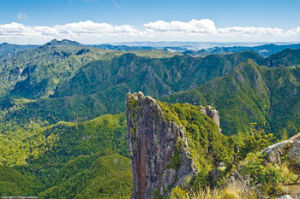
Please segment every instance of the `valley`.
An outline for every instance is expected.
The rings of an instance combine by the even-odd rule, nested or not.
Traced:
[[[173,121],[183,128],[189,140],[190,154],[195,160],[198,176],[191,185],[192,191],[178,187],[168,193],[176,195],[191,191],[196,192],[212,183],[208,176],[215,166],[222,162],[229,168],[245,165],[245,161],[252,158],[258,161],[262,161],[257,153],[272,144],[292,137],[299,133],[300,107],[300,49],[285,49],[269,56],[263,56],[254,51],[247,51],[219,53],[214,52],[199,56],[185,54],[181,52],[172,52],[154,48],[131,48],[106,46],[89,46],[68,40],[54,40],[40,46],[31,46],[22,48],[0,57],[0,195],[35,195],[41,198],[130,198],[134,187],[132,180],[136,174],[132,169],[131,159],[133,155],[128,147],[128,141],[132,140],[125,111],[135,110],[135,119],[143,121],[139,116],[139,104],[133,101],[132,107],[125,106],[126,94],[142,91],[143,95],[155,97],[166,118],[158,121]],[[212,105],[220,115],[220,130],[209,117],[198,111],[199,107]],[[175,156],[170,168],[180,169],[181,161],[180,157]],[[259,194],[271,195],[272,190],[267,187],[257,188]],[[278,168],[265,167],[266,171],[278,172]],[[138,131],[134,128],[133,115],[130,115],[132,129]],[[289,181],[280,178],[278,186]],[[150,121],[154,121],[161,116],[152,117]],[[223,177],[234,171],[229,169]],[[266,185],[273,186],[270,180]],[[295,183],[291,176],[290,182]]]

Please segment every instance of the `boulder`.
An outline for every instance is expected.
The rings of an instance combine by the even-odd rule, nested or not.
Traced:
[[[282,157],[287,157],[288,166],[294,173],[299,174],[300,174],[300,133],[298,133],[298,134],[289,139],[275,144],[268,147],[264,150],[262,152],[266,157],[267,161],[271,162],[272,163],[279,163],[280,165]]]

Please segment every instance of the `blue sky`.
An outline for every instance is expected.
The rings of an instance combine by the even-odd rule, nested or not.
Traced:
[[[62,24],[75,21],[92,20],[98,22],[104,22],[116,25],[121,24],[129,24],[139,26],[150,21],[163,20],[169,21],[172,20],[180,20],[185,21],[195,19],[209,18],[213,20],[220,26],[262,26],[288,28],[300,25],[300,0],[204,0],[151,0],[147,1],[143,0],[0,0],[0,24],[18,21],[22,21],[22,23],[30,25],[51,25]],[[19,13],[23,13],[27,15],[27,20],[21,20],[17,17]]]
[[[212,33],[217,37],[216,41],[224,41],[235,40],[224,36],[222,28],[243,27],[262,27],[270,29],[259,29],[260,33],[278,34],[271,38],[275,41],[299,40],[300,38],[297,27],[300,27],[300,0],[189,0],[153,0],[149,1],[141,0],[0,0],[0,41],[14,41],[22,43],[21,38],[16,37],[23,32],[16,33],[16,29],[21,28],[15,24],[4,28],[1,26],[11,24],[14,22],[27,28],[34,28],[35,34],[38,35],[36,27],[41,26],[53,28],[55,26],[88,21],[96,24],[108,24],[119,30],[118,27],[127,25],[132,27],[137,30],[131,30],[131,37],[124,34],[117,39],[108,38],[107,41],[130,41],[136,38],[139,40],[163,40],[167,39],[167,32],[174,32],[172,39],[179,40],[194,40],[196,36],[199,41],[206,41],[213,37]],[[174,31],[179,26],[185,27],[185,24],[161,24],[164,26],[172,25],[173,29],[163,30],[166,34],[159,34],[162,30],[155,24],[157,34],[145,37],[146,32],[154,27],[144,25],[158,21],[169,23],[175,21],[186,23],[190,29],[189,34],[182,38],[176,38]],[[204,28],[206,28],[205,19],[211,20],[218,31],[210,31],[210,37],[203,35],[203,29],[199,32],[199,26],[204,23]],[[262,41],[271,37],[265,36],[248,38],[243,28],[243,34],[236,39],[242,41]],[[51,35],[43,35],[45,40],[51,37],[70,37],[71,34],[67,35],[60,35],[56,32]],[[100,43],[106,39],[103,35],[95,40]],[[81,34],[79,40],[90,42]],[[133,36],[133,31],[139,31],[139,36]],[[191,28],[194,24],[198,27],[197,31]],[[189,23],[192,20],[197,20],[201,23]],[[285,32],[290,30],[294,31],[292,35]],[[234,29],[233,32],[242,31],[239,29]],[[221,31],[223,37],[218,37]],[[249,28],[245,31],[249,35]],[[282,31],[284,31],[285,36],[284,39]],[[30,41],[29,35],[27,35],[28,41]],[[193,33],[198,31],[199,35]],[[281,32],[275,29],[280,28]],[[90,23],[89,27],[94,26]],[[10,30],[13,34],[9,35]],[[253,32],[257,33],[257,29]],[[23,43],[26,42],[23,38]],[[181,33],[185,31],[180,30]]]

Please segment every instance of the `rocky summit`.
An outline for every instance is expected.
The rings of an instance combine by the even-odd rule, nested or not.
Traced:
[[[192,176],[195,174],[195,170],[192,165],[192,159],[188,157],[185,151],[180,151],[183,156],[183,163],[177,171],[173,168],[169,167],[170,163],[176,152],[176,145],[179,139],[186,140],[183,129],[178,126],[175,122],[168,122],[163,120],[163,113],[157,102],[152,97],[144,96],[141,92],[137,94],[127,95],[127,118],[130,153],[132,157],[133,181],[134,186],[133,191],[133,198],[137,198],[142,199],[147,198],[151,198],[153,191],[158,191],[163,195],[164,188],[168,188],[181,180],[187,176]]]
[[[133,188],[132,197],[140,199],[150,198],[154,195],[164,195],[168,194],[172,187],[181,186],[192,179],[198,171],[197,160],[192,156],[193,151],[189,143],[190,141],[187,134],[184,125],[181,125],[180,120],[176,121],[176,118],[170,119],[170,111],[165,110],[159,102],[148,96],[144,96],[140,91],[140,93],[128,94],[126,103],[127,111],[127,120],[129,147],[132,161],[133,181]],[[200,113],[218,129],[218,126],[207,116],[214,118],[219,124],[218,112],[211,107],[204,108],[198,107]],[[207,112],[208,116],[203,114]]]

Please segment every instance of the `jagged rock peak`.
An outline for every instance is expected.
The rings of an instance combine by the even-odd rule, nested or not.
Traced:
[[[166,121],[164,118],[164,114],[158,102],[149,96],[144,96],[143,93],[139,92],[140,93],[128,94],[126,103],[127,111],[127,120],[129,147],[132,161],[133,181],[133,189],[132,198],[137,199],[146,199],[151,198],[156,194],[164,195],[168,193],[168,189],[175,185],[179,185],[187,179],[191,179],[195,174],[196,170],[193,164],[193,159],[188,154],[184,148],[188,146],[188,142],[185,136],[184,128],[173,121]],[[176,162],[179,156],[182,161]]]

